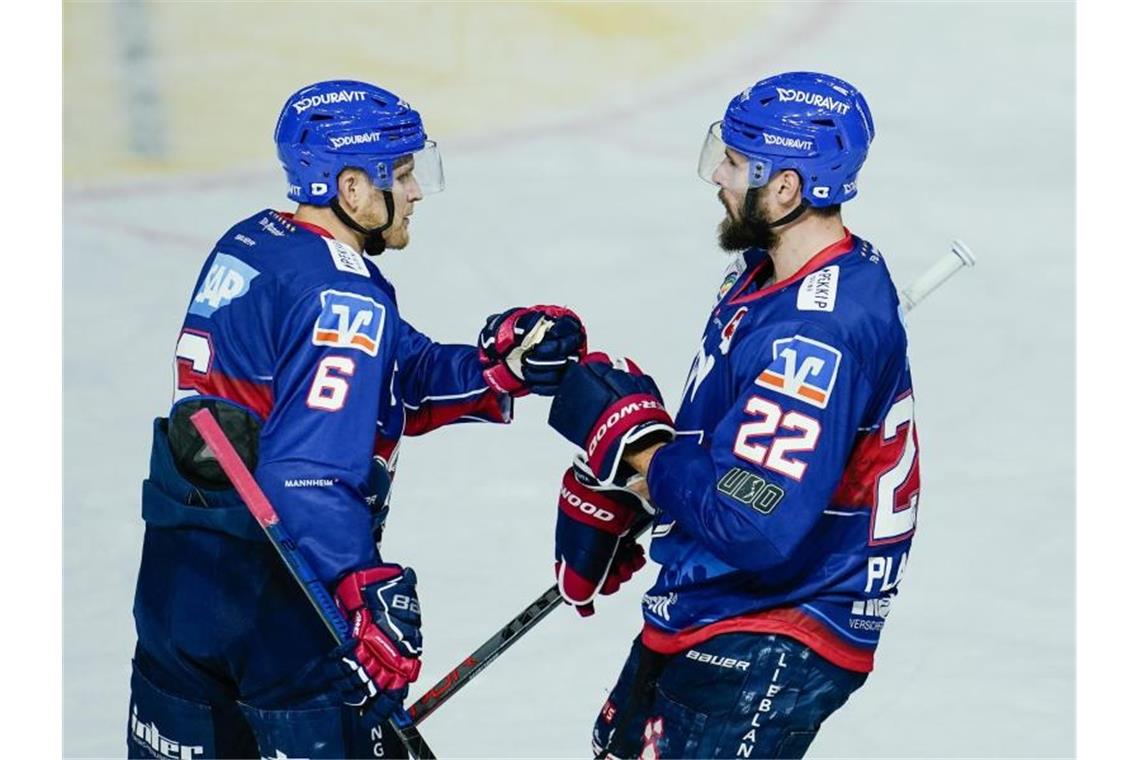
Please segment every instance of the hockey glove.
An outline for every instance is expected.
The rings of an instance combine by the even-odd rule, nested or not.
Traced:
[[[646,375],[629,359],[612,359],[604,353],[590,353],[579,364],[569,368],[551,405],[548,422],[559,433],[584,451],[586,464],[603,485],[612,485],[619,476],[619,467],[626,448],[636,443],[654,439],[671,440],[675,434],[673,422],[665,408],[659,390],[650,376]]]
[[[382,704],[399,705],[407,693],[407,686],[420,674],[422,645],[420,609],[415,589],[416,577],[412,569],[393,564],[384,564],[354,572],[344,577],[337,586],[335,596],[352,629],[354,642],[349,654],[343,657],[344,666],[359,680],[361,687],[358,691],[361,701],[347,700],[358,707],[370,701],[369,710]]]
[[[384,721],[403,704],[408,694],[408,686],[394,690],[380,690],[355,657],[356,639],[351,639],[332,651],[326,661],[326,666],[332,673],[329,681],[340,693],[345,704],[357,707],[371,720],[378,722]]]
[[[485,380],[496,391],[518,397],[531,392],[541,395],[553,395],[568,367],[585,355],[587,342],[585,329],[576,314],[568,308],[544,305],[538,305],[527,308],[517,307],[489,317],[478,338],[479,356]]]
[[[589,473],[573,465],[564,475],[559,494],[555,536],[555,573],[560,594],[584,617],[594,614],[592,599],[599,593],[606,595],[615,593],[638,570],[646,564],[643,547],[635,540],[636,528],[651,518],[638,497],[624,490],[603,488]]]

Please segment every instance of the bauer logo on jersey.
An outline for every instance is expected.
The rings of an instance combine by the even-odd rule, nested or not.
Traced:
[[[252,281],[260,272],[233,256],[222,253],[217,253],[211,266],[199,289],[195,295],[189,308],[189,313],[209,317],[218,309],[227,305],[237,298],[248,292]]]
[[[799,399],[820,408],[826,408],[837,377],[842,355],[840,351],[824,343],[799,335],[789,338],[779,339],[773,342],[773,363],[754,380],[757,385],[774,390],[788,396]]]
[[[377,354],[385,316],[385,306],[368,297],[352,293],[326,289],[320,295],[322,309],[314,326],[312,341],[313,345],[351,348],[363,351],[372,356]]]

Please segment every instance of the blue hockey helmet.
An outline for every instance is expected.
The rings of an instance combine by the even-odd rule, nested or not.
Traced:
[[[834,76],[811,72],[790,72],[763,79],[730,100],[723,119],[711,125],[699,160],[698,173],[705,181],[713,182],[713,174],[724,159],[726,146],[748,157],[747,187],[740,190],[764,186],[778,172],[789,169],[796,171],[801,178],[803,203],[816,207],[836,205],[852,199],[857,194],[857,175],[864,162],[874,135],[874,125],[866,100],[851,84]]]
[[[289,185],[288,198],[299,203],[327,206],[336,195],[337,177],[346,167],[355,167],[367,172],[374,184],[382,190],[391,190],[395,163],[407,156],[415,159],[414,175],[424,194],[441,191],[444,185],[441,160],[435,142],[427,138],[420,114],[395,94],[373,85],[353,80],[331,80],[317,83],[301,89],[288,98],[277,122],[275,134],[278,156],[286,173]]]

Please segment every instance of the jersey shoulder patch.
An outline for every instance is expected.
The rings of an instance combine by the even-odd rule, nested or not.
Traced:
[[[324,240],[329,250],[334,265],[337,270],[362,276],[369,277],[369,272],[362,255],[346,244],[332,238],[325,238]]]
[[[827,407],[837,377],[842,355],[840,350],[823,342],[797,334],[791,337],[774,340],[772,344],[772,363],[755,379],[755,384],[805,402],[822,409]]]
[[[313,345],[356,349],[373,356],[377,356],[386,314],[385,305],[365,295],[326,288],[320,294],[321,310],[314,325],[312,340]]]
[[[258,270],[235,256],[217,251],[210,268],[193,298],[188,313],[209,317],[217,310],[229,304],[249,291],[252,280],[260,274]]]
[[[839,282],[840,268],[838,264],[833,264],[810,274],[806,276],[800,286],[797,296],[797,309],[801,311],[811,311],[834,312]]]

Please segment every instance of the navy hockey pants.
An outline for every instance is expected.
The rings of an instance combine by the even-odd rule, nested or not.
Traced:
[[[340,694],[332,687],[334,641],[269,543],[249,541],[218,532],[191,527],[163,528],[147,525],[134,606],[138,639],[133,665],[127,737],[128,758],[297,758],[407,757],[402,747],[385,725],[369,724],[354,709],[343,705]]]
[[[802,758],[826,717],[844,704],[850,695],[865,682],[867,675],[836,667],[796,641],[778,634],[737,633],[720,635],[676,655],[662,655],[643,648],[639,636],[594,726],[593,752],[621,758]]]

